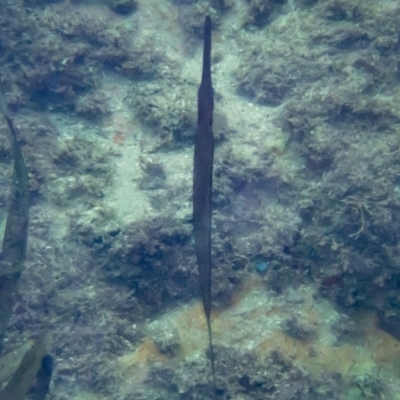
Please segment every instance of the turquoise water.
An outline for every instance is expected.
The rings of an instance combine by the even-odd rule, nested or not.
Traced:
[[[28,169],[31,201],[27,253],[17,295],[11,297],[11,313],[1,345],[0,382],[5,387],[26,351],[47,333],[38,361],[47,353],[54,360],[48,399],[100,400],[157,399],[212,399],[207,329],[202,308],[192,229],[192,181],[194,136],[197,118],[197,93],[202,71],[202,32],[205,15],[212,18],[212,72],[215,103],[213,129],[215,143],[213,187],[212,274],[212,317],[217,399],[398,399],[400,320],[399,302],[400,130],[400,38],[398,33],[400,6],[397,1],[335,0],[84,1],[4,0],[0,12],[0,79]],[[0,122],[0,230],[5,232],[13,162],[6,123]],[[6,296],[5,261],[0,258],[0,296]],[[38,400],[39,378],[35,378],[28,398]]]

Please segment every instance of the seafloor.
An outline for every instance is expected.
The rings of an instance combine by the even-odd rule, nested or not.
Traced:
[[[55,364],[49,400],[168,400],[211,399],[207,333],[200,299],[191,222],[193,143],[197,112],[196,95],[201,73],[202,25],[207,13],[213,20],[213,81],[215,92],[214,134],[216,139],[213,204],[213,326],[218,399],[247,400],[400,399],[400,4],[398,0],[105,0],[96,1],[0,0],[0,76],[8,103],[20,133],[20,142],[30,173],[31,211],[28,258],[3,353],[24,345],[44,330],[53,332],[52,354]],[[0,121],[0,226],[4,231],[12,161],[5,122]]]

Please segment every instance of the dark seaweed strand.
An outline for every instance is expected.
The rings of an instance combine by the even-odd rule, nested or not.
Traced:
[[[23,270],[26,255],[29,217],[29,185],[28,172],[17,139],[17,130],[9,113],[7,107],[3,93],[0,90],[0,107],[8,126],[10,134],[9,136],[14,160],[13,169],[11,191],[8,208],[6,226],[2,246],[2,252],[0,262],[0,346],[11,315],[11,311],[15,302],[18,288],[19,279]]]
[[[211,240],[212,208],[211,204],[214,149],[214,143],[212,129],[214,100],[213,99],[213,91],[211,75],[211,20],[208,15],[205,20],[204,30],[203,66],[201,83],[198,92],[198,112],[197,131],[195,137],[194,162],[193,187],[193,216],[196,256],[198,264],[200,284],[204,310],[207,322],[213,383],[213,398],[215,398],[216,388],[211,323],[210,319],[211,315]]]

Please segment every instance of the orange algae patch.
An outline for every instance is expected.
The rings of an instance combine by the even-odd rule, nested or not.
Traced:
[[[123,133],[116,131],[113,138],[113,143],[116,144],[123,145],[126,140],[126,135]]]
[[[363,312],[353,317],[360,328],[353,340],[355,344],[345,343],[338,345],[329,344],[322,341],[304,341],[295,339],[280,331],[275,332],[257,346],[257,352],[267,356],[272,350],[278,350],[290,357],[297,363],[307,369],[310,373],[318,375],[322,371],[328,371],[334,373],[339,373],[343,376],[361,374],[372,369],[376,366],[384,368],[400,378],[400,342],[390,335],[379,328],[376,315],[372,312]],[[315,318],[310,314],[310,321]]]
[[[159,353],[155,345],[151,339],[146,338],[136,350],[136,351],[127,355],[118,358],[118,362],[127,370],[137,366],[141,367],[149,361],[160,361],[165,359],[166,357]]]
[[[204,314],[203,307],[201,303],[196,303],[196,304],[186,307],[178,313],[177,312],[176,319],[177,327],[187,331],[188,328],[193,329],[201,329],[206,327],[206,322]]]
[[[303,360],[307,358],[309,354],[311,349],[310,345],[304,342],[298,341],[288,336],[282,332],[275,332],[258,345],[257,349],[257,353],[267,355],[274,350],[278,350],[287,356],[295,358],[299,360]]]
[[[400,342],[395,338],[386,332],[380,329],[378,325],[378,319],[375,313],[371,312],[365,312],[356,316],[357,326],[362,326],[362,332],[360,333],[361,341],[371,354],[371,356],[377,364],[383,366],[397,377],[400,377]]]
[[[135,353],[138,362],[143,362],[150,360],[154,361],[165,358],[158,351],[153,341],[148,338],[146,338],[140,346]]]
[[[350,345],[346,344],[339,346],[335,346],[320,342],[313,343],[297,340],[289,336],[282,332],[276,332],[262,342],[257,348],[258,352],[268,355],[273,350],[278,350],[284,354],[294,359],[296,363],[307,369],[310,373],[318,375],[321,371],[339,373],[344,376],[350,373],[357,373],[357,371],[369,369],[372,367],[373,363],[368,353]]]
[[[205,350],[208,345],[208,336],[206,320],[204,314],[202,303],[198,303],[187,307],[176,314],[175,324],[179,334],[181,347],[178,356],[184,358],[197,352]],[[215,314],[213,311],[211,320],[214,320]],[[214,328],[213,324],[211,328]]]
[[[118,358],[118,361],[123,370],[131,376],[133,373],[136,376],[146,375],[148,369],[146,365],[150,365],[154,362],[161,361],[174,362],[171,360],[185,358],[201,351],[206,351],[208,344],[208,336],[207,327],[202,304],[196,304],[184,308],[170,316],[176,326],[180,339],[180,349],[176,357],[169,357],[160,353],[153,341],[147,336],[134,352]]]
[[[294,363],[316,377],[322,372],[339,373],[342,377],[360,375],[379,367],[391,372],[395,376],[400,377],[400,342],[378,327],[376,315],[372,312],[361,312],[352,316],[358,329],[346,343],[334,342],[332,335],[332,323],[324,318],[325,309],[310,300],[304,302],[297,317],[307,324],[316,327],[316,340],[301,340],[293,338],[281,330],[279,322],[294,315],[285,304],[266,307],[257,305],[252,309],[241,308],[235,314],[236,304],[219,313],[213,313],[213,322],[212,326],[215,343],[222,343],[233,347],[242,346],[252,342],[254,351],[261,356],[268,356],[272,351],[276,350],[293,359]],[[161,361],[172,363],[198,353],[204,353],[208,347],[207,327],[201,302],[179,308],[167,316],[168,320],[172,321],[180,337],[180,350],[176,357],[170,358],[159,353],[152,340],[146,338],[135,352],[119,359],[120,365],[139,382],[143,381],[152,362]],[[266,320],[266,336],[261,337],[257,328],[262,327]],[[247,296],[248,288],[244,287],[241,296]],[[269,319],[277,323],[268,324]]]
[[[335,373],[339,373],[343,376],[350,374],[359,374],[363,371],[370,370],[374,365],[368,352],[348,344],[337,346],[323,344],[314,346],[315,356],[313,352],[313,357],[308,357],[302,360],[303,364],[314,374],[318,374],[321,370]]]
[[[237,288],[232,295],[231,299],[230,300],[230,306],[226,309],[231,309],[238,305],[243,299],[247,295],[257,289],[264,290],[263,283],[259,278],[254,276],[250,276],[249,278],[245,280],[241,287]]]
[[[129,116],[122,112],[115,112],[104,124],[106,128],[112,136],[112,140],[114,144],[119,144],[119,145],[123,144],[132,132],[136,128],[133,123]]]

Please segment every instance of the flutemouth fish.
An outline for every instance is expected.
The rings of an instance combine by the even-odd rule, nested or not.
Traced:
[[[5,387],[0,392],[0,400],[22,400],[29,388],[33,380],[40,369],[49,347],[52,339],[50,333],[45,333],[40,336],[29,350],[25,354],[18,368]]]
[[[0,346],[7,327],[16,298],[17,294],[19,279],[22,273],[26,256],[28,232],[29,214],[29,181],[27,168],[17,140],[17,129],[8,111],[6,102],[3,94],[0,88],[0,110],[3,114],[9,129],[9,135],[14,162],[13,167],[11,191],[9,201],[5,231],[2,246],[2,251],[0,261]]]
[[[208,15],[205,20],[204,31],[203,65],[201,82],[198,92],[198,114],[197,129],[195,137],[194,160],[193,187],[193,215],[195,246],[199,273],[201,292],[208,330],[214,393],[213,396],[215,399],[215,376],[211,324],[210,318],[211,314],[211,241],[212,207],[211,203],[212,191],[212,184],[214,149],[214,144],[212,128],[213,119],[214,97],[211,74],[211,20]]]

